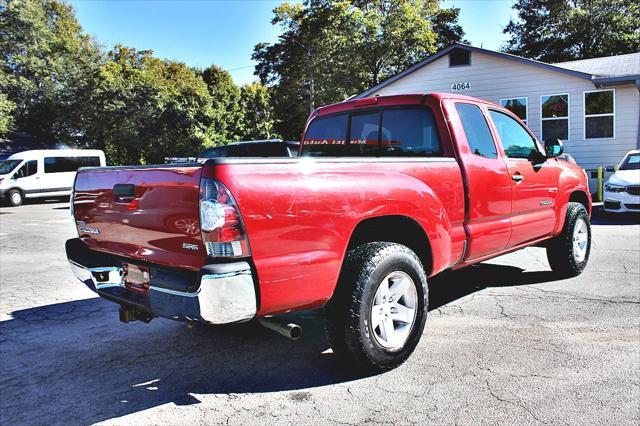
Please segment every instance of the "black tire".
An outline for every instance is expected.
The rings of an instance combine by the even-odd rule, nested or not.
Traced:
[[[350,250],[347,254],[336,292],[326,308],[327,320],[327,332],[330,344],[335,354],[352,366],[364,372],[379,372],[392,369],[400,365],[412,354],[421,337],[427,320],[428,290],[426,276],[421,262],[414,252],[403,245],[385,242],[367,243]],[[413,282],[416,292],[415,317],[405,342],[398,348],[389,349],[380,344],[371,325],[372,310],[376,291],[386,277],[397,272],[409,276]],[[402,299],[396,299],[397,304]]]
[[[24,200],[24,199],[23,195],[21,191],[17,189],[13,189],[7,192],[6,198],[7,204],[11,206],[16,207],[21,206]]]
[[[585,207],[579,203],[571,202],[568,204],[564,226],[560,234],[548,243],[547,248],[547,256],[551,269],[560,276],[565,278],[574,277],[580,275],[588,263],[591,247],[591,228],[589,215]],[[574,246],[574,231],[580,222],[586,224],[587,237],[586,246],[586,253],[582,256],[577,256],[577,250]]]

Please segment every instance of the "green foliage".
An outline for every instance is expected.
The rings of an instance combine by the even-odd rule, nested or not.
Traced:
[[[60,0],[0,0],[0,135],[12,129],[29,132],[39,140],[46,142],[61,142],[104,149],[110,164],[131,164],[161,162],[168,156],[196,156],[203,147],[249,138],[273,136],[273,116],[266,87],[254,85],[241,89],[234,84],[229,73],[214,65],[202,71],[192,69],[181,63],[156,59],[151,51],[140,51],[119,45],[105,55],[97,43],[83,32],[70,6]]]
[[[108,54],[108,58],[100,68],[95,89],[91,96],[91,121],[87,131],[87,137],[93,145],[105,150],[110,161],[119,164],[130,164],[160,162],[167,156],[195,156],[209,140],[215,116],[211,97],[204,81],[184,64],[155,58],[150,51],[139,51],[118,45]]]
[[[242,86],[240,96],[240,108],[244,113],[242,118],[239,122],[238,132],[242,140],[270,139],[278,136],[274,131],[274,126],[275,122],[271,99],[270,90],[265,86],[257,82]]]
[[[0,93],[0,136],[5,136],[13,128],[14,122],[13,118],[12,113],[15,108],[15,104],[9,100],[7,96],[3,93]]]
[[[213,124],[210,130],[208,145],[216,145],[234,140],[238,140],[240,136],[238,133],[238,123],[242,118],[244,112],[240,108],[240,89],[234,83],[230,73],[215,65],[214,64],[200,73],[208,88],[214,112],[214,117]]]
[[[262,82],[273,89],[274,106],[278,120],[276,130],[286,138],[298,138],[310,109],[309,93],[313,92],[313,102],[315,106],[340,101],[364,90],[401,71],[447,44],[458,41],[463,37],[462,29],[457,25],[458,9],[442,9],[438,0],[317,0],[299,4],[283,3],[274,9],[273,25],[281,25],[283,32],[275,44],[260,44],[255,47],[253,58],[259,62],[255,70]]]
[[[640,3],[636,0],[518,0],[513,7],[518,13],[518,19],[510,21],[504,31],[510,38],[503,48],[504,51],[526,57],[547,62],[557,62],[606,56],[637,52],[640,48]]]
[[[64,3],[53,0],[0,0],[0,67],[2,78],[0,88],[16,106],[14,111],[15,127],[28,132],[43,141],[73,142],[82,135],[84,113],[100,61],[100,51],[95,42],[81,30],[71,7]]]

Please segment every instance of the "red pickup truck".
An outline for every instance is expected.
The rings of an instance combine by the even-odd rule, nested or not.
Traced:
[[[119,304],[121,321],[148,320],[154,317],[219,324],[247,321],[293,311],[326,307],[328,339],[335,353],[365,369],[386,370],[401,364],[415,348],[426,324],[429,278],[447,269],[457,269],[531,245],[545,245],[552,270],[565,277],[579,275],[589,259],[591,201],[585,172],[574,164],[556,159],[563,149],[560,140],[542,144],[513,113],[497,105],[474,98],[448,94],[418,94],[352,100],[317,109],[308,119],[298,158],[216,158],[200,164],[92,168],[79,170],[71,203],[79,237],[66,242],[68,260],[79,279],[104,298]]]

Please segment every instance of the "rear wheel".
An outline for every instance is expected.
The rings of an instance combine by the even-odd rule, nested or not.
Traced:
[[[20,206],[23,202],[23,196],[20,190],[16,189],[13,189],[8,192],[7,196],[7,200],[10,206],[14,206],[15,207]]]
[[[574,277],[582,273],[588,262],[591,246],[591,232],[589,216],[586,209],[582,204],[572,202],[568,204],[564,227],[561,234],[551,241],[549,243],[547,247],[547,257],[552,270],[561,276],[566,277]]]
[[[406,360],[418,344],[426,323],[427,287],[425,272],[416,254],[407,247],[395,243],[375,242],[362,245],[348,252],[336,293],[327,306],[327,333],[334,353],[355,366],[368,371],[385,371],[396,367]]]

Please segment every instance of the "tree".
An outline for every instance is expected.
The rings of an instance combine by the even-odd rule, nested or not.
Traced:
[[[462,40],[463,32],[457,23],[458,9],[441,9],[438,0],[311,0],[301,4],[284,3],[274,9],[273,25],[281,25],[283,31],[278,42],[271,44],[260,44],[255,47],[253,57],[257,61],[256,72],[262,83],[272,88],[275,112],[277,118],[276,131],[286,138],[298,138],[311,104],[318,105],[340,101],[375,85],[438,50],[443,44]]]
[[[518,0],[513,7],[518,13],[518,19],[510,21],[503,31],[511,37],[502,48],[506,52],[546,62],[556,62],[616,55],[640,51],[640,4],[635,0]]]
[[[0,93],[0,136],[5,136],[13,128],[14,122],[12,114],[15,108],[15,104],[9,100],[7,96],[3,93]]]
[[[213,65],[198,73],[206,84],[211,98],[213,112],[214,118],[209,137],[209,143],[215,145],[239,139],[238,123],[242,118],[242,112],[240,108],[240,89],[234,83],[230,73],[215,65]]]
[[[240,110],[243,111],[243,116],[239,123],[238,130],[241,139],[245,140],[268,139],[278,137],[274,130],[274,115],[270,92],[267,87],[257,82],[254,83],[242,85],[240,99]]]
[[[101,53],[96,43],[87,35],[83,33],[71,7],[64,3],[54,0],[0,0],[0,73],[3,77],[0,82],[0,90],[15,106],[13,116],[16,128],[30,133],[44,142],[73,142],[83,137],[84,112],[94,84],[94,79],[101,61]]]
[[[158,163],[168,156],[196,156],[204,145],[210,144],[211,132],[215,117],[212,100],[206,83],[185,64],[171,61],[163,61],[153,56],[151,51],[140,51],[118,45],[108,55],[108,59],[100,68],[95,89],[91,96],[91,119],[87,129],[87,137],[91,145],[105,150],[111,163],[122,164]]]

